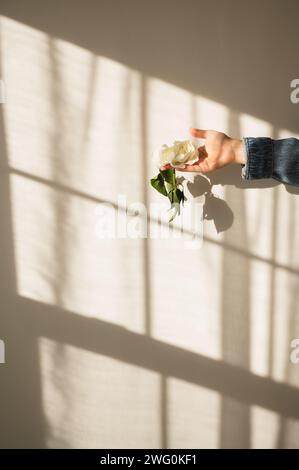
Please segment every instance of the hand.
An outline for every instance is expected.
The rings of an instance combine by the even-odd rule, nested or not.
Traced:
[[[233,139],[221,132],[210,130],[203,130],[192,128],[190,128],[190,133],[193,137],[205,139],[205,145],[198,147],[199,159],[196,163],[177,169],[178,171],[189,172],[200,172],[204,173],[212,171],[232,163],[245,164],[245,157],[242,140]],[[170,168],[170,165],[166,165],[160,169]]]

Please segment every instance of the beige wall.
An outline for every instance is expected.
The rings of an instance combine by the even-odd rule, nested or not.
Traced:
[[[298,2],[294,1],[95,1],[9,1],[1,1],[1,76],[6,86],[6,103],[1,106],[1,225],[0,256],[1,306],[0,337],[6,345],[6,365],[0,364],[0,447],[165,447],[299,447],[299,366],[290,364],[290,340],[299,336],[298,307],[299,252],[298,248],[299,214],[298,191],[269,181],[246,183],[241,180],[239,168],[229,168],[211,175],[213,198],[205,202],[204,245],[189,250],[180,240],[123,239],[101,240],[96,236],[97,208],[102,201],[117,204],[119,194],[127,196],[127,203],[160,201],[147,182],[155,171],[151,161],[152,149],[166,141],[185,135],[190,125],[221,130],[233,135],[299,136],[299,105],[290,104],[290,81],[298,76],[297,29]],[[206,183],[199,177],[192,191],[199,197]]]

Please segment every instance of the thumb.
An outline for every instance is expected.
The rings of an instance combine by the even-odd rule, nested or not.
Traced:
[[[200,138],[206,138],[206,132],[208,131],[204,130],[190,127],[192,128],[189,129],[190,134],[195,137]]]

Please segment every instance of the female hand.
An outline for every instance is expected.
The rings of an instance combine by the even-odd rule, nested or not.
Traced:
[[[195,163],[191,165],[186,165],[181,168],[177,168],[178,171],[189,172],[200,172],[204,173],[212,171],[232,163],[245,164],[245,155],[242,140],[234,139],[221,132],[213,130],[203,130],[194,128],[190,128],[189,132],[193,137],[205,139],[205,145],[198,147],[199,156],[199,160]],[[170,165],[164,165],[161,169],[165,169],[170,168]]]

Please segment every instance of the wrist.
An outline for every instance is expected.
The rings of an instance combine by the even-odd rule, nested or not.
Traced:
[[[245,164],[246,162],[245,148],[244,147],[243,140],[235,139],[231,139],[232,148],[234,153],[234,162],[238,164]]]

